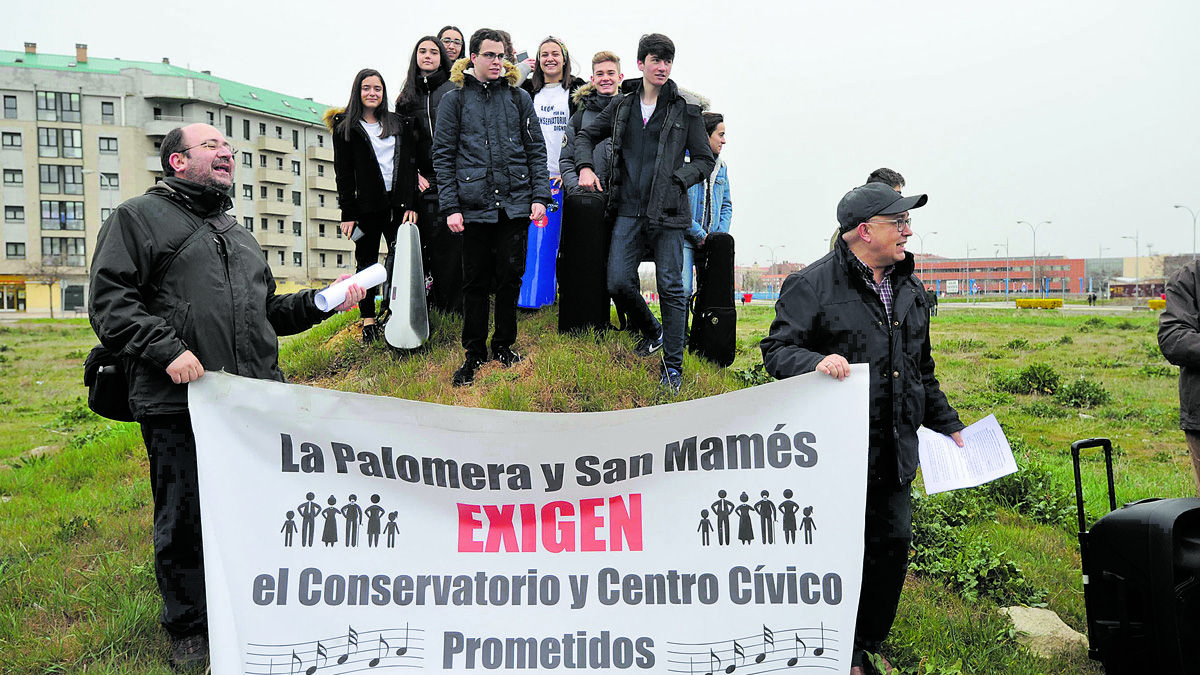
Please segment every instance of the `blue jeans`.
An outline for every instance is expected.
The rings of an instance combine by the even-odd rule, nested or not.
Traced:
[[[664,365],[681,371],[686,317],[686,305],[682,279],[684,230],[650,225],[645,218],[618,216],[614,224],[608,262],[608,290],[618,308],[628,316],[631,326],[647,337],[655,337],[661,329],[663,336],[663,357]],[[649,249],[656,267],[656,283],[660,298],[661,324],[653,315],[641,294],[637,271],[644,252]]]

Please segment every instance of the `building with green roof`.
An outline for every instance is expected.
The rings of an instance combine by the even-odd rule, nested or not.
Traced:
[[[100,226],[116,205],[145,191],[163,176],[158,152],[163,137],[174,127],[201,121],[219,128],[237,150],[232,214],[256,236],[282,289],[325,284],[353,267],[353,245],[339,233],[331,140],[322,118],[327,105],[168,63],[89,57],[86,45],[78,44],[74,55],[38,54],[35,43],[26,43],[23,51],[0,50],[0,92],[4,112],[0,124],[0,166],[4,167],[0,195],[5,218],[0,225],[6,255],[0,262],[0,311],[86,311],[88,268]]]

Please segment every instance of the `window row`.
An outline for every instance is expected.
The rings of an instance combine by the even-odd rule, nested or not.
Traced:
[[[43,265],[68,266],[85,266],[86,256],[85,238],[41,237]]]
[[[48,121],[79,122],[79,94],[74,94],[51,92],[38,92],[38,121]],[[18,106],[17,95],[3,95],[3,119],[18,119]],[[111,101],[101,101],[101,124],[112,125],[116,123],[115,114],[115,103]]]
[[[251,119],[243,119],[241,131],[244,140],[251,140],[252,123]],[[230,116],[225,116],[225,136],[230,139],[234,137],[234,118]],[[300,131],[294,129],[290,131],[293,149],[300,150]],[[273,138],[280,139],[285,139],[283,126],[275,125]],[[269,131],[266,123],[260,122],[258,126],[258,136],[267,136]],[[317,143],[318,147],[324,147],[324,134],[317,134]]]
[[[38,144],[38,156],[46,158],[82,158],[82,131],[74,129],[37,128]],[[2,132],[2,147],[9,148],[19,148],[24,147],[21,132]],[[111,137],[100,137],[98,144],[99,152],[107,154],[118,152],[118,139]]]

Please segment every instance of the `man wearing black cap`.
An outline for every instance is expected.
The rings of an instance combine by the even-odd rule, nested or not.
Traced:
[[[869,183],[848,192],[837,206],[840,235],[833,250],[806,268],[789,276],[782,286],[769,334],[761,343],[765,368],[778,379],[816,371],[841,380],[848,376],[850,363],[867,363],[870,367],[870,414],[864,562],[851,674],[864,674],[864,652],[878,652],[894,620],[907,567],[907,556],[912,536],[910,488],[918,464],[917,430],[921,425],[951,436],[961,448],[962,422],[941,391],[930,350],[928,306],[923,286],[913,274],[913,255],[904,249],[911,232],[909,210],[926,205],[927,195],[902,196],[886,183]]]

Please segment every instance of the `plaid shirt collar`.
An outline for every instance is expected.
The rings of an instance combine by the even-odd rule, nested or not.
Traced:
[[[890,265],[883,269],[883,280],[879,283],[875,283],[873,270],[863,262],[851,251],[850,256],[852,266],[863,278],[867,285],[876,292],[885,308],[889,324],[891,324],[894,292],[892,274],[896,265]]]

